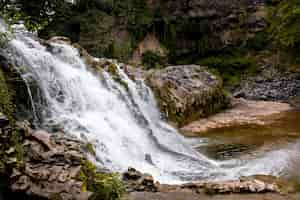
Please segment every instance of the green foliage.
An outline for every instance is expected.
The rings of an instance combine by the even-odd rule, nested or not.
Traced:
[[[259,51],[264,49],[267,45],[269,41],[268,36],[266,32],[258,32],[260,33],[256,33],[254,37],[251,39],[247,41],[247,48],[250,49],[256,50]]]
[[[25,26],[31,31],[36,31],[40,30],[45,26],[48,24],[52,17],[48,15],[49,10],[52,10],[54,5],[53,3],[49,3],[47,0],[43,0],[38,2],[31,0],[21,0],[17,1],[3,0],[5,5],[0,7],[0,14],[5,18],[7,22],[13,24],[19,21],[23,21]]]
[[[94,156],[96,155],[96,152],[92,143],[87,143],[85,146],[85,150],[89,153]]]
[[[142,62],[146,69],[153,69],[153,68],[157,69],[162,68],[162,67],[166,62],[166,57],[161,55],[158,53],[151,51],[146,51],[142,56]]]
[[[147,34],[148,30],[152,27],[153,23],[153,15],[149,8],[148,7],[146,0],[115,0],[113,4],[113,12],[114,12],[116,16],[122,16],[126,17],[128,24],[128,29],[129,31],[137,41],[141,40]]]
[[[127,40],[129,41],[112,41],[109,48],[108,49],[105,54],[110,57],[119,59],[121,61],[127,61],[129,60],[131,56],[133,51],[132,44],[131,40]]]
[[[240,83],[241,76],[247,74],[252,74],[257,72],[257,68],[255,63],[254,61],[243,56],[235,55],[227,55],[223,56],[214,56],[202,59],[197,62],[199,64],[217,70],[221,77],[223,78],[224,84],[226,86],[230,89],[236,86]]]
[[[270,9],[270,15],[269,19],[271,25],[269,30],[272,36],[272,37],[281,47],[286,48],[299,48],[300,44],[300,1],[298,0],[289,0],[287,1],[280,1],[276,7],[272,9]]]
[[[77,13],[77,16],[74,18],[72,23],[69,23],[66,21],[63,23],[59,23],[63,26],[66,26],[63,24],[69,24],[69,29],[63,31],[65,32],[69,31],[73,31],[75,25],[79,27],[78,33],[74,33],[79,35],[79,44],[85,48],[93,55],[99,57],[107,56],[107,53],[116,53],[114,54],[125,56],[125,52],[117,52],[117,48],[116,44],[113,44],[113,40],[112,31],[114,23],[114,20],[112,16],[110,16],[104,12],[100,11],[96,9],[91,9],[81,14]]]
[[[109,173],[111,174],[97,172],[97,170],[96,166],[89,161],[83,161],[82,165],[82,169],[80,173],[79,178],[83,183],[82,191],[83,190],[84,191],[88,190],[93,192],[94,194],[92,198],[93,199],[109,200],[113,200],[120,199],[120,198],[124,192],[124,187],[122,182],[117,174]]]
[[[13,103],[12,102],[12,98],[7,85],[6,82],[4,75],[1,69],[0,71],[0,111],[8,117],[10,121],[14,121],[13,114],[15,110],[15,107]]]

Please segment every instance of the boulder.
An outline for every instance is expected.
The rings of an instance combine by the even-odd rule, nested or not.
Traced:
[[[158,191],[159,183],[154,181],[154,178],[149,174],[144,174],[140,172],[133,168],[130,168],[126,171],[128,172],[123,173],[123,179],[126,185],[126,188],[127,192],[131,192],[135,191],[142,192],[156,192]]]
[[[216,76],[209,72],[206,68],[196,65],[187,65],[183,66],[170,66],[161,70],[154,70],[147,78],[148,83],[153,90],[155,95],[157,98],[160,109],[166,115],[167,119],[175,123],[180,126],[197,119],[200,117],[205,117],[213,113],[217,112],[221,109],[226,107],[229,101],[222,88],[222,81]]]

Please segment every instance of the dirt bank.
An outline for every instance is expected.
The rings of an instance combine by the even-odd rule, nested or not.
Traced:
[[[275,115],[292,109],[290,105],[286,103],[271,102],[263,101],[256,101],[246,100],[241,98],[239,99],[234,99],[232,108],[228,109],[223,112],[217,114],[207,118],[200,119],[189,124],[181,128],[182,133],[187,136],[198,136],[202,134],[215,129],[219,129],[229,127],[252,124],[257,125],[264,125],[271,122]]]

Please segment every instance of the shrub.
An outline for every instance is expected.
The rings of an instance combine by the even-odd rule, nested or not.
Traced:
[[[13,121],[13,116],[14,110],[15,108],[13,103],[12,100],[11,94],[7,85],[6,82],[4,75],[1,69],[0,71],[0,111],[8,117],[10,121]]]
[[[289,0],[287,1],[282,1],[276,5],[276,7],[271,10],[269,19],[271,25],[269,30],[273,39],[274,39],[277,44],[284,48],[294,48],[299,47],[300,43],[300,1],[298,0]]]
[[[166,62],[166,57],[158,53],[151,51],[146,51],[142,56],[142,62],[146,69],[156,68],[157,69],[162,68],[162,67]]]
[[[268,37],[266,32],[260,32],[258,33],[251,39],[247,41],[247,48],[249,49],[253,49],[259,51],[259,50],[263,50],[266,46],[268,43]]]
[[[89,190],[87,191],[92,191],[94,194],[92,198],[92,199],[111,200],[115,200],[120,198],[124,192],[124,187],[118,175],[119,174],[111,173],[103,173],[97,172],[96,166],[89,161],[83,161],[83,164],[82,169],[80,173],[79,178],[83,183],[83,187],[82,190],[84,191]]]
[[[196,63],[217,70],[218,74],[223,78],[224,84],[224,85],[230,89],[231,89],[239,85],[242,75],[255,73],[257,70],[256,65],[254,61],[245,57],[236,55],[227,55],[223,56],[214,56],[202,59]]]

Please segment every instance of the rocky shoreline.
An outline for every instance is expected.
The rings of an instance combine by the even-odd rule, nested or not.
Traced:
[[[202,199],[212,199],[235,200],[233,199],[254,200],[270,199],[277,200],[290,200],[299,198],[300,194],[296,192],[292,185],[273,176],[257,175],[246,177],[242,177],[238,180],[213,182],[199,182],[187,183],[180,185],[170,185],[160,184],[154,181],[150,174],[143,174],[130,167],[129,170],[123,176],[126,184],[127,194],[122,198],[125,200],[146,200],[150,199],[165,200],[169,200]]]
[[[278,114],[283,113],[289,111],[293,109],[289,104],[269,101],[258,101],[248,100],[241,98],[234,98],[231,103],[231,107],[223,111],[211,116],[197,120],[188,124],[180,129],[182,133],[186,136],[199,136],[213,130],[231,127],[243,126],[248,125],[264,125],[272,123],[272,118],[278,117]]]
[[[1,132],[0,136],[1,144],[1,179],[7,179],[6,189],[1,192],[5,199],[17,198],[42,199],[84,200],[98,198],[102,198],[103,194],[101,190],[103,186],[101,182],[97,179],[100,175],[102,182],[107,175],[111,180],[115,177],[111,173],[105,170],[98,169],[89,160],[93,155],[92,146],[64,133],[55,133],[51,134],[43,130],[34,130],[27,121],[17,123],[13,126],[9,125],[9,121],[3,116],[1,119]],[[120,194],[111,194],[117,196]],[[95,187],[90,187],[92,185]]]

